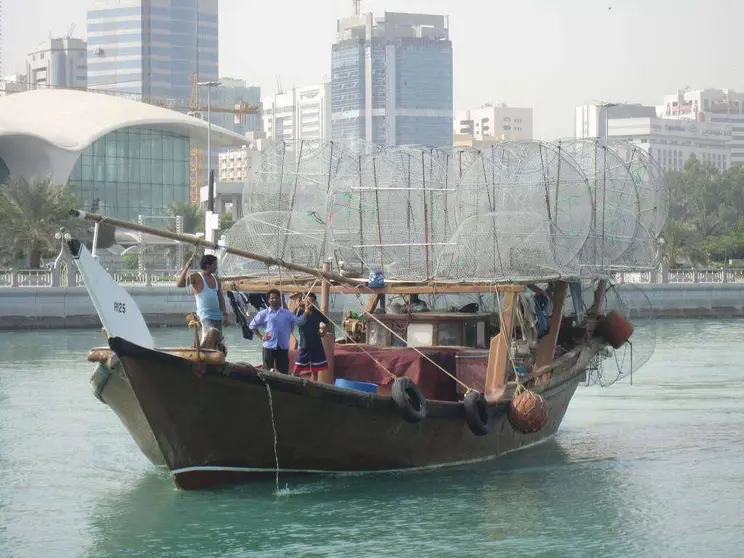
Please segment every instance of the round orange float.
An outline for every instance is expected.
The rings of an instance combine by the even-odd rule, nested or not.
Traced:
[[[547,422],[549,414],[549,410],[548,405],[544,398],[538,394],[525,389],[515,394],[511,402],[508,413],[508,419],[513,428],[517,431],[524,434],[529,434],[539,431]]]
[[[632,324],[616,311],[610,310],[598,323],[596,331],[598,335],[614,348],[618,349],[630,339],[634,330]]]

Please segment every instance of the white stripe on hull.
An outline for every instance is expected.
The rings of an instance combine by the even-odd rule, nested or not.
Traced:
[[[415,467],[390,469],[382,469],[355,471],[339,471],[320,469],[295,469],[279,468],[279,473],[326,474],[331,475],[347,475],[354,476],[364,474],[381,474],[411,472],[441,469],[442,468],[460,466],[484,462],[518,451],[537,446],[553,438],[555,433],[538,441],[500,453],[474,459]],[[277,468],[241,467],[219,466],[192,466],[170,471],[172,475],[177,475],[195,472],[234,472],[257,473],[277,473]]]

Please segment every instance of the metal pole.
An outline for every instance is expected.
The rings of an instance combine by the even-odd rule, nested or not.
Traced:
[[[207,167],[211,172],[211,88],[211,84],[206,87],[208,91],[207,102],[208,131],[207,140],[207,156],[208,160]],[[214,210],[211,207],[210,210]],[[211,189],[211,184],[209,186]]]

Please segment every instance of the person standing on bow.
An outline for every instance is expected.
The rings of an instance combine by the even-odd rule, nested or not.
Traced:
[[[269,307],[257,313],[254,317],[249,326],[256,336],[260,337],[263,342],[263,367],[267,370],[274,369],[283,374],[289,374],[289,353],[290,335],[294,325],[303,325],[306,320],[304,316],[298,316],[281,305],[281,293],[275,289],[267,291]],[[262,334],[257,327],[264,327],[266,331]]]
[[[185,265],[176,283],[177,287],[181,288],[190,283],[193,290],[196,302],[196,312],[202,327],[202,337],[206,336],[208,329],[213,328],[218,330],[221,338],[223,327],[229,324],[223,295],[220,284],[215,275],[218,264],[216,256],[208,254],[201,257],[200,266],[201,271],[189,274],[192,258]]]
[[[295,365],[294,374],[298,376],[305,375],[310,375],[313,381],[318,381],[318,373],[328,369],[328,363],[322,341],[322,337],[327,334],[327,330],[331,325],[330,320],[318,310],[316,305],[317,299],[315,293],[308,293],[304,303],[298,310],[298,316],[305,316],[305,323],[299,326],[299,349]]]

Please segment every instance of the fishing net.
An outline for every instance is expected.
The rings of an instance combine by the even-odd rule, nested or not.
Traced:
[[[592,224],[591,231],[579,255],[583,275],[601,274],[609,270],[620,268],[633,267],[636,262],[628,261],[628,253],[632,251],[637,239],[636,235],[640,225],[640,198],[637,187],[628,167],[614,150],[602,140],[568,139],[558,141],[557,145],[565,155],[571,157],[582,171],[588,182],[592,198],[592,202],[588,217]]]
[[[606,347],[587,370],[587,375],[584,384],[588,386],[595,385],[606,387],[622,379],[630,376],[648,362],[655,351],[657,330],[653,306],[644,291],[636,285],[628,283],[610,285],[606,291],[602,314],[605,314],[613,309],[633,324],[633,333],[629,341],[617,349]]]
[[[388,280],[457,282],[535,280],[558,277],[571,278],[607,276],[613,272],[656,268],[656,240],[666,217],[668,194],[660,170],[646,153],[630,145],[587,140],[563,140],[553,143],[535,141],[498,143],[484,150],[469,148],[440,149],[421,146],[380,147],[362,142],[279,142],[262,154],[261,161],[245,185],[243,197],[244,216],[227,234],[226,245],[315,267],[329,260],[333,268],[364,276],[379,268]],[[248,263],[226,255],[220,265],[224,273],[244,272]]]
[[[432,276],[438,251],[454,228],[455,223],[450,216],[455,189],[449,187],[446,160],[438,150],[410,146],[406,146],[375,153],[357,156],[356,169],[347,165],[346,172],[337,176],[331,188],[329,215],[330,239],[342,260],[368,270],[380,268],[388,279],[424,280]]]

